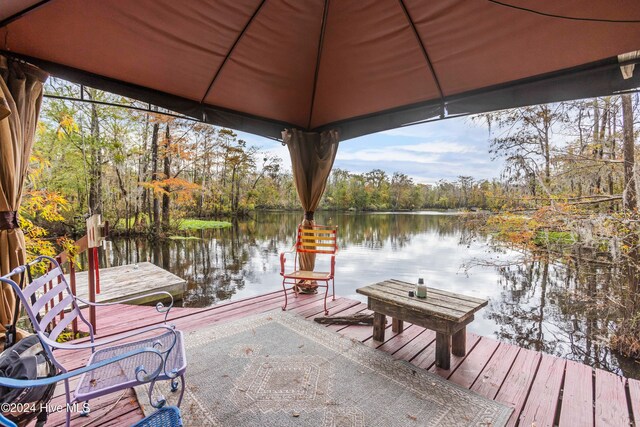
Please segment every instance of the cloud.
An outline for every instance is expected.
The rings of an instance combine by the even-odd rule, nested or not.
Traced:
[[[376,162],[411,162],[428,164],[437,162],[441,156],[424,153],[418,156],[414,153],[398,150],[391,147],[388,149],[363,150],[351,152],[343,152],[339,151],[336,158],[336,162],[345,161],[362,161],[372,165]]]
[[[479,179],[488,179],[497,178],[502,168],[502,162],[492,161],[488,151],[488,133],[485,125],[472,121],[468,118],[457,118],[394,129],[341,142],[334,167],[344,169],[354,173],[363,173],[376,169],[382,169],[390,175],[396,172],[405,173],[417,182],[424,183],[434,183],[442,179],[455,181],[459,175],[467,175]],[[240,137],[269,154],[281,157],[283,169],[290,171],[291,167],[288,151],[280,142],[243,133]]]
[[[413,153],[469,153],[478,151],[476,147],[455,142],[437,141],[433,141],[431,142],[426,142],[414,144],[408,144],[391,147],[397,150],[410,152]]]

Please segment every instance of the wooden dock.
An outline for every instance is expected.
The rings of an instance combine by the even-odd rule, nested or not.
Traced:
[[[133,264],[99,269],[101,292],[96,295],[96,302],[115,302],[152,292],[163,291],[170,293],[176,299],[181,299],[186,290],[186,281],[179,277],[149,262],[144,262],[137,264]],[[88,300],[88,275],[86,271],[76,272],[76,294],[83,299]],[[152,297],[147,299],[141,298],[135,304],[143,304],[158,301]]]
[[[372,327],[329,325],[327,328],[409,362],[489,398],[515,408],[508,425],[525,427],[560,426],[640,426],[640,381],[621,377],[605,371],[537,352],[524,349],[471,333],[467,333],[467,355],[463,357],[452,356],[450,369],[444,370],[435,367],[435,332],[413,325],[408,325],[402,334],[393,333],[389,321],[385,342],[372,341]],[[170,321],[184,331],[196,330],[220,322],[227,322],[250,315],[280,309],[284,299],[281,291],[206,308],[176,308],[171,311]],[[75,418],[73,425],[129,426],[144,417],[132,389],[91,401],[91,414],[89,418]],[[152,307],[119,305],[98,310],[98,319],[101,325],[99,338],[157,323],[160,317]],[[298,314],[302,321],[312,321],[313,317],[323,315],[322,297],[317,295],[301,295],[289,300],[289,311]],[[332,315],[346,315],[367,311],[365,304],[344,297],[330,303]],[[58,359],[71,369],[85,364],[90,353],[74,353],[67,356],[60,354]],[[64,420],[62,412],[50,416],[49,426],[63,425]],[[64,404],[63,391],[59,386],[52,404]]]

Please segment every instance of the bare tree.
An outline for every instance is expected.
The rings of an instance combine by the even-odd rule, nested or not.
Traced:
[[[634,171],[635,165],[635,148],[633,126],[633,116],[631,96],[628,94],[622,94],[623,124],[623,135],[624,175],[624,182],[623,203],[624,209],[633,211],[637,210],[637,191]]]

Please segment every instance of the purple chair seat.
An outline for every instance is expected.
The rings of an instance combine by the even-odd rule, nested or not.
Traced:
[[[85,401],[103,395],[107,392],[133,387],[140,384],[139,377],[135,372],[138,367],[143,366],[147,372],[153,372],[158,368],[159,360],[148,353],[142,353],[133,357],[122,360],[91,371],[82,376],[74,393],[76,401]],[[155,348],[162,352],[173,347],[166,359],[165,365],[155,380],[167,380],[184,375],[187,365],[183,341],[183,335],[181,331],[175,331],[175,333],[169,332],[154,337],[121,344],[96,351],[89,360],[87,366],[115,357],[120,354],[130,352],[142,348]]]

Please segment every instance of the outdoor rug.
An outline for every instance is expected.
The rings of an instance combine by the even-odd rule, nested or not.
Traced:
[[[256,315],[233,322],[214,326],[184,335],[187,357],[186,390],[181,407],[182,415],[186,426],[425,426],[504,426],[512,410],[405,362],[397,361],[387,354],[345,337],[295,315],[279,312]],[[146,416],[152,412],[145,385],[135,389]],[[176,393],[171,393],[165,382],[156,386],[171,404],[176,402]]]

